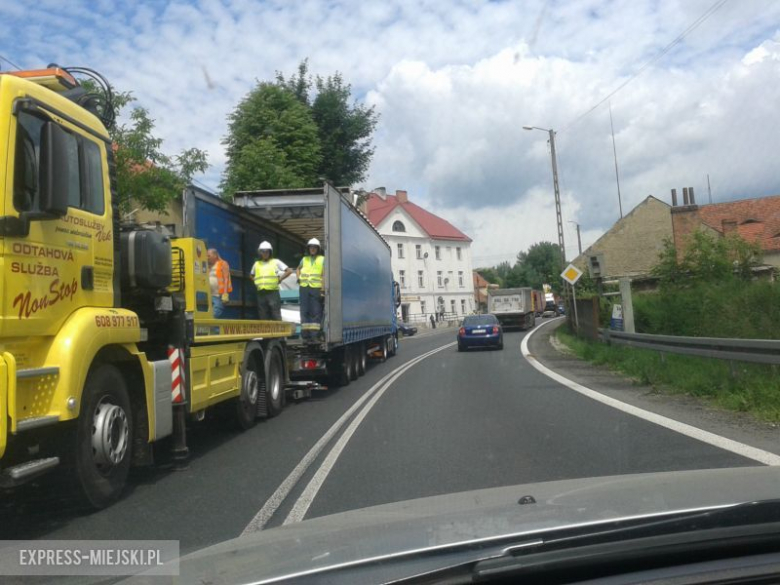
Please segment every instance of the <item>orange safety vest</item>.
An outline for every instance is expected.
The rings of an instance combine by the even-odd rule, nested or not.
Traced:
[[[225,260],[220,259],[215,262],[215,271],[218,283],[218,291],[220,295],[232,292],[232,285],[229,266]]]

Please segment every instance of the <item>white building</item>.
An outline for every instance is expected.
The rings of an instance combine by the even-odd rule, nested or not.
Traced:
[[[396,195],[387,195],[384,188],[377,188],[369,197],[364,208],[369,219],[391,246],[393,275],[400,285],[402,294],[401,317],[407,321],[427,320],[431,314],[443,312],[448,319],[471,313],[475,310],[470,243],[471,239],[447,221],[410,202],[406,191],[396,191]]]

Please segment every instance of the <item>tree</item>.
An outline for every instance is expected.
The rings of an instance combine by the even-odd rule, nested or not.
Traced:
[[[325,78],[316,76],[313,80],[308,71],[308,61],[304,60],[299,64],[297,73],[286,79],[281,72],[277,72],[277,85],[288,90],[303,104],[311,109],[313,119],[317,125],[322,157],[317,173],[338,185],[352,185],[363,181],[374,151],[371,145],[371,138],[379,118],[374,107],[369,107],[353,102],[350,106],[351,88],[339,72]]]
[[[736,234],[722,237],[703,230],[695,230],[685,247],[681,259],[673,242],[667,238],[660,253],[658,262],[653,269],[653,274],[658,277],[662,286],[675,286],[687,283],[717,283],[729,281],[737,278],[745,280],[752,278],[752,267],[759,263],[761,258],[761,251],[758,244],[747,242]]]
[[[318,181],[318,169],[322,159],[317,127],[313,120],[310,109],[300,102],[290,90],[275,84],[261,82],[243,99],[229,116],[229,132],[223,143],[226,147],[227,163],[221,186],[223,194],[232,195],[235,191],[283,188],[300,188],[315,185]]]
[[[154,122],[146,108],[136,106],[131,110],[128,123],[108,128],[114,149],[118,198],[120,211],[125,212],[138,208],[164,212],[169,202],[180,196],[184,187],[190,182],[193,174],[207,170],[207,153],[194,147],[183,150],[177,155],[169,156],[161,151],[163,140],[154,136]],[[114,92],[114,106],[118,117],[122,109],[136,100],[130,92]],[[87,91],[97,91],[96,85],[90,81],[83,81],[83,85]]]
[[[558,245],[546,241],[532,244],[527,251],[519,253],[509,281],[514,286],[525,286],[540,289],[544,283],[549,284],[556,290],[560,287],[559,276],[563,269]]]

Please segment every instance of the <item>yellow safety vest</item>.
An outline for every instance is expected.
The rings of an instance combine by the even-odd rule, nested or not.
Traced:
[[[279,290],[279,280],[277,274],[277,263],[275,259],[264,262],[259,260],[254,263],[254,283],[258,291],[259,290]]]
[[[299,287],[322,288],[322,278],[324,266],[324,256],[318,255],[312,260],[311,256],[307,256],[302,259],[299,283]]]

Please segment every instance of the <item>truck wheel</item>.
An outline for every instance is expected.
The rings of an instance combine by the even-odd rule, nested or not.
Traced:
[[[104,508],[119,497],[126,483],[131,462],[133,438],[132,433],[133,426],[131,406],[125,379],[116,367],[108,364],[98,366],[89,373],[84,388],[81,409],[75,432],[75,445],[66,457],[73,484],[79,496],[92,507],[98,509]]]
[[[256,421],[257,405],[258,398],[261,387],[261,378],[262,372],[258,367],[258,359],[255,355],[251,355],[247,361],[246,369],[242,377],[241,393],[236,400],[236,421],[240,429],[247,430],[255,426]]]
[[[395,334],[391,336],[390,341],[390,345],[388,353],[391,358],[397,354],[398,344],[398,338],[397,334]]]
[[[367,349],[365,343],[360,343],[357,347],[358,354],[357,365],[358,375],[362,376],[366,373],[367,365]]]
[[[283,410],[284,396],[284,367],[279,352],[274,349],[267,353],[265,366],[265,389],[268,408],[268,414],[269,418],[277,416]]]
[[[379,361],[384,362],[387,360],[389,351],[388,349],[389,343],[389,337],[384,337],[380,343],[381,347],[381,355]]]
[[[346,350],[347,356],[347,360],[349,364],[349,369],[348,369],[350,381],[354,381],[358,379],[359,375],[359,363],[358,346],[348,346]]]

